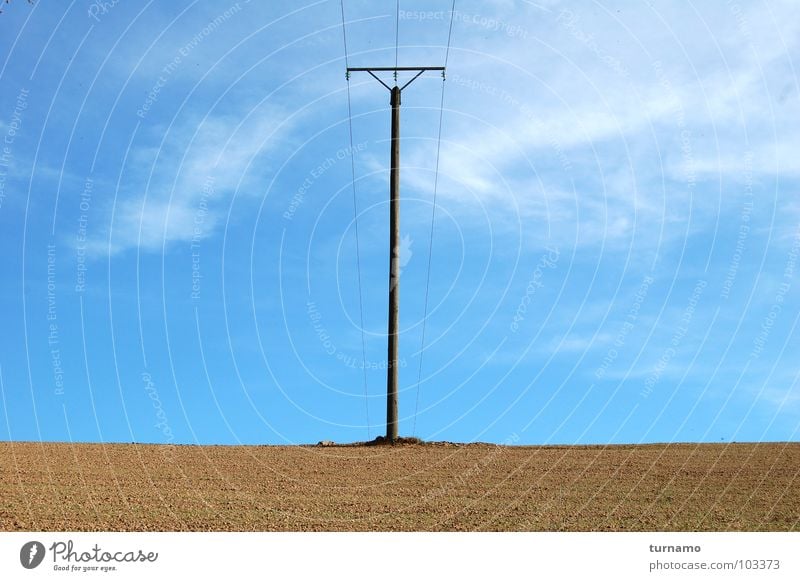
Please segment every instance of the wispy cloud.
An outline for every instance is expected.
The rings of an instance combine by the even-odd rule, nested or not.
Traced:
[[[766,11],[753,7],[706,6],[689,27],[684,10],[628,7],[620,14],[591,14],[580,4],[563,3],[550,14],[541,16],[530,32],[538,42],[521,52],[519,39],[475,33],[470,27],[458,27],[447,87],[445,138],[441,153],[439,194],[462,204],[463,212],[476,204],[492,204],[493,212],[518,212],[525,217],[548,218],[548,225],[568,233],[579,227],[583,243],[629,239],[635,225],[639,233],[637,244],[663,243],[672,223],[689,220],[712,227],[720,210],[694,189],[700,180],[714,180],[725,174],[727,187],[740,179],[744,157],[748,156],[751,172],[793,179],[799,176],[800,122],[797,81],[788,53],[797,43],[797,28],[790,4],[778,3]],[[435,158],[434,143],[416,142],[405,153],[409,166],[431,167]],[[403,179],[422,191],[430,190],[428,174],[407,172]],[[693,26],[702,29],[712,21],[719,36],[685,37]]]
[[[226,212],[232,196],[253,196],[263,191],[272,167],[269,155],[288,143],[292,125],[283,112],[275,108],[261,108],[240,116],[209,116],[199,121],[187,118],[172,128],[160,144],[136,147],[132,153],[126,183],[116,205],[110,243],[111,253],[137,247],[149,251],[160,251],[165,245],[202,239],[214,233],[219,223],[219,212]],[[88,243],[97,254],[109,251],[108,232]]]

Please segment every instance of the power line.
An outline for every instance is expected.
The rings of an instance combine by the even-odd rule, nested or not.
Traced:
[[[451,18],[449,27],[447,44],[446,48],[445,59],[445,68],[449,58],[449,53],[451,42],[453,26],[456,0],[453,0],[451,8]]]
[[[429,296],[430,277],[432,262],[432,254],[438,185],[440,157],[445,91],[445,79],[443,75],[438,129],[434,184],[430,230],[424,305],[424,310],[422,322],[422,333],[418,372],[417,389],[412,434],[415,435],[420,393],[421,378],[423,366],[426,327]],[[451,17],[448,34],[444,64],[446,68],[449,56],[452,34],[456,0],[452,0]]]
[[[396,70],[398,66],[399,56],[399,12],[400,0],[397,0],[396,5],[396,39],[395,62],[395,72],[394,76],[395,82],[397,79]]]
[[[354,225],[356,244],[356,253],[358,284],[358,293],[362,351],[362,366],[368,439],[371,439],[371,426],[369,418],[369,403],[366,364],[365,332],[364,327],[361,268],[360,261],[360,251],[357,202],[355,179],[354,144],[352,122],[352,113],[349,72],[346,79],[347,85],[347,97],[348,119],[351,165],[352,191],[353,197]],[[343,39],[346,69],[349,67],[349,59],[347,49],[347,43],[344,6],[344,0],[340,0],[341,10]]]

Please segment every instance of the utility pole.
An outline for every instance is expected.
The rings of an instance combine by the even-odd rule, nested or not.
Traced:
[[[390,231],[389,248],[390,252],[389,275],[388,338],[387,375],[387,407],[386,440],[393,442],[398,439],[398,354],[399,300],[400,208],[400,111],[402,91],[426,71],[440,71],[444,78],[445,67],[347,67],[347,79],[352,72],[367,72],[390,91],[391,119],[390,195]],[[417,72],[412,78],[401,87],[397,85],[397,71],[406,71]],[[374,73],[392,71],[396,85],[391,88]]]

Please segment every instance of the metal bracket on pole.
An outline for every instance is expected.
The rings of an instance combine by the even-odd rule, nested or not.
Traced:
[[[346,70],[348,80],[351,72],[367,72],[391,92],[392,89],[374,73],[379,72],[393,72],[395,84],[397,80],[397,72],[405,72],[409,71],[418,73],[414,77],[400,88],[401,91],[409,85],[426,71],[441,71],[442,78],[445,79],[445,67],[348,67]]]

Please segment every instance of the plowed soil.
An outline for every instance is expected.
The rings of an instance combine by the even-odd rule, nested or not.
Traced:
[[[0,443],[0,529],[7,531],[29,530],[294,531],[438,531],[467,530],[512,531],[671,531],[800,530],[800,443],[620,446],[508,447],[480,444],[408,444],[392,446],[344,446],[248,447],[11,443]]]

